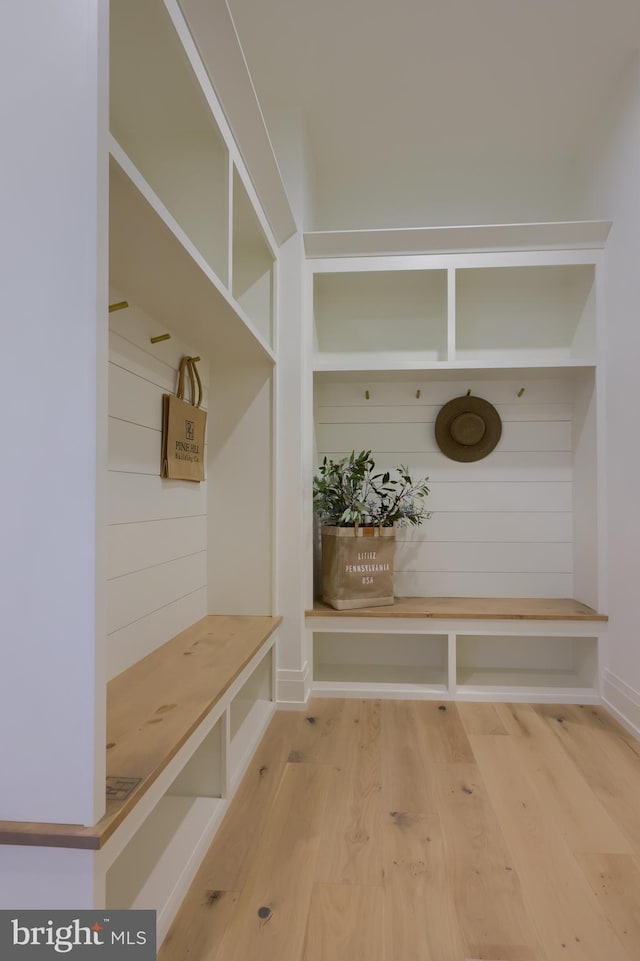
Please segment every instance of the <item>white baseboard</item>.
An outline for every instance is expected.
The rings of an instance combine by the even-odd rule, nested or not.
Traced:
[[[305,709],[310,693],[310,674],[308,661],[301,670],[289,670],[277,669],[277,709]]]
[[[603,702],[614,715],[631,733],[640,739],[640,693],[610,671],[605,670],[603,675],[602,694]]]

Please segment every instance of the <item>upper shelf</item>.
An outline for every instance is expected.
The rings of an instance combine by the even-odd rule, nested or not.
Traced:
[[[110,254],[111,282],[169,326],[179,321],[180,332],[200,345],[232,351],[264,353],[273,362],[273,305],[275,242],[178,5],[172,0],[112,0],[110,7],[110,83],[111,167]]]
[[[611,227],[611,221],[580,221],[573,222],[485,225],[421,228],[326,231],[307,232],[304,236],[306,258],[323,258],[459,252],[570,249],[596,249],[604,247]]]
[[[153,0],[112,0],[110,7],[110,128],[112,135],[153,191],[223,283],[228,286],[229,152],[164,4]]]
[[[583,366],[596,362],[596,263],[576,253],[562,256],[562,262],[540,263],[540,256],[532,258],[512,254],[498,267],[495,258],[475,258],[468,266],[450,265],[440,257],[431,266],[426,258],[405,258],[397,270],[391,257],[380,268],[345,269],[326,270],[326,261],[318,271],[312,268],[315,347],[314,370],[427,370],[442,367],[534,367]]]
[[[260,356],[272,363],[275,359],[274,351],[166,208],[145,181],[121,148],[112,138],[111,142],[109,231],[110,239],[109,263],[111,284],[169,329],[178,329],[184,339],[215,351],[222,351],[225,355]]]

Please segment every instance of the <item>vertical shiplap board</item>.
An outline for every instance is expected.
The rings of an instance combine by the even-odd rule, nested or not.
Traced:
[[[573,534],[572,517],[573,479],[572,426],[574,386],[572,378],[464,381],[431,380],[426,375],[413,381],[319,383],[316,397],[318,456],[343,457],[353,450],[372,449],[377,468],[386,469],[406,463],[415,478],[429,476],[431,519],[419,528],[402,528],[398,534],[395,586],[397,596],[514,596],[571,597],[573,592]],[[441,405],[469,390],[495,404],[502,418],[503,435],[495,451],[478,463],[462,464],[445,457],[435,443],[434,422]]]
[[[162,394],[175,391],[179,361],[184,354],[197,355],[198,349],[184,343],[173,332],[164,330],[132,303],[127,309],[110,313],[109,388],[109,510],[107,592],[108,606],[108,675],[113,677],[207,613],[206,588],[207,484],[161,479],[160,474],[162,412]],[[198,364],[206,394],[203,406],[207,407],[208,365],[204,356]],[[172,339],[151,345],[150,337],[169,332]],[[126,299],[122,293],[111,291],[111,303]]]

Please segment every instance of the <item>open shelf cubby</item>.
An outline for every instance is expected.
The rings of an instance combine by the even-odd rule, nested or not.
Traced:
[[[232,290],[233,296],[250,321],[266,342],[273,347],[274,281],[274,255],[266,239],[238,172],[234,167],[233,180],[233,231],[232,254]]]
[[[319,354],[396,354],[409,353],[413,358],[425,361],[444,361],[447,357],[447,270],[411,270],[407,271],[373,271],[314,274],[314,305],[316,349]]]
[[[574,359],[593,360],[595,353],[595,269],[593,264],[566,264],[562,265],[482,267],[456,270],[456,360],[461,361],[497,360],[502,357],[527,359],[534,357],[543,362],[560,362]]]
[[[223,715],[218,721],[128,844],[106,873],[106,907],[116,909],[144,908],[157,910],[159,929],[163,927],[163,915],[173,913],[185,892],[185,886],[193,875],[192,861],[201,851],[205,838],[211,837],[224,808],[223,797],[225,793],[225,728]]]
[[[522,693],[528,690],[545,689],[564,691],[594,694],[597,688],[597,637],[541,636],[537,637],[469,635],[459,634],[456,641],[457,661],[457,687],[460,692],[507,690],[512,689]]]
[[[382,692],[400,687],[408,692],[429,690],[444,693],[447,685],[447,634],[388,634],[345,632],[314,633],[314,686],[317,692],[344,691],[373,688]]]
[[[216,124],[204,94],[165,5],[154,0],[110,0],[110,128],[113,136],[222,282],[228,284],[229,212],[229,151]]]
[[[274,710],[273,657],[273,650],[270,650],[249,678],[231,701],[229,718],[230,722],[229,771],[232,788],[240,777],[255,746],[256,732],[264,728]]]

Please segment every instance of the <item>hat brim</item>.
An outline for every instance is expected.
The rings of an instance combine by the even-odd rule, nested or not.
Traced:
[[[502,422],[497,410],[486,400],[470,395],[453,399],[443,406],[437,416],[435,424],[435,437],[439,448],[449,458],[459,462],[472,462],[480,460],[492,452],[500,440],[502,432]],[[484,434],[479,442],[468,446],[460,444],[451,434],[450,427],[454,420],[463,413],[472,413],[482,418],[485,426]]]

